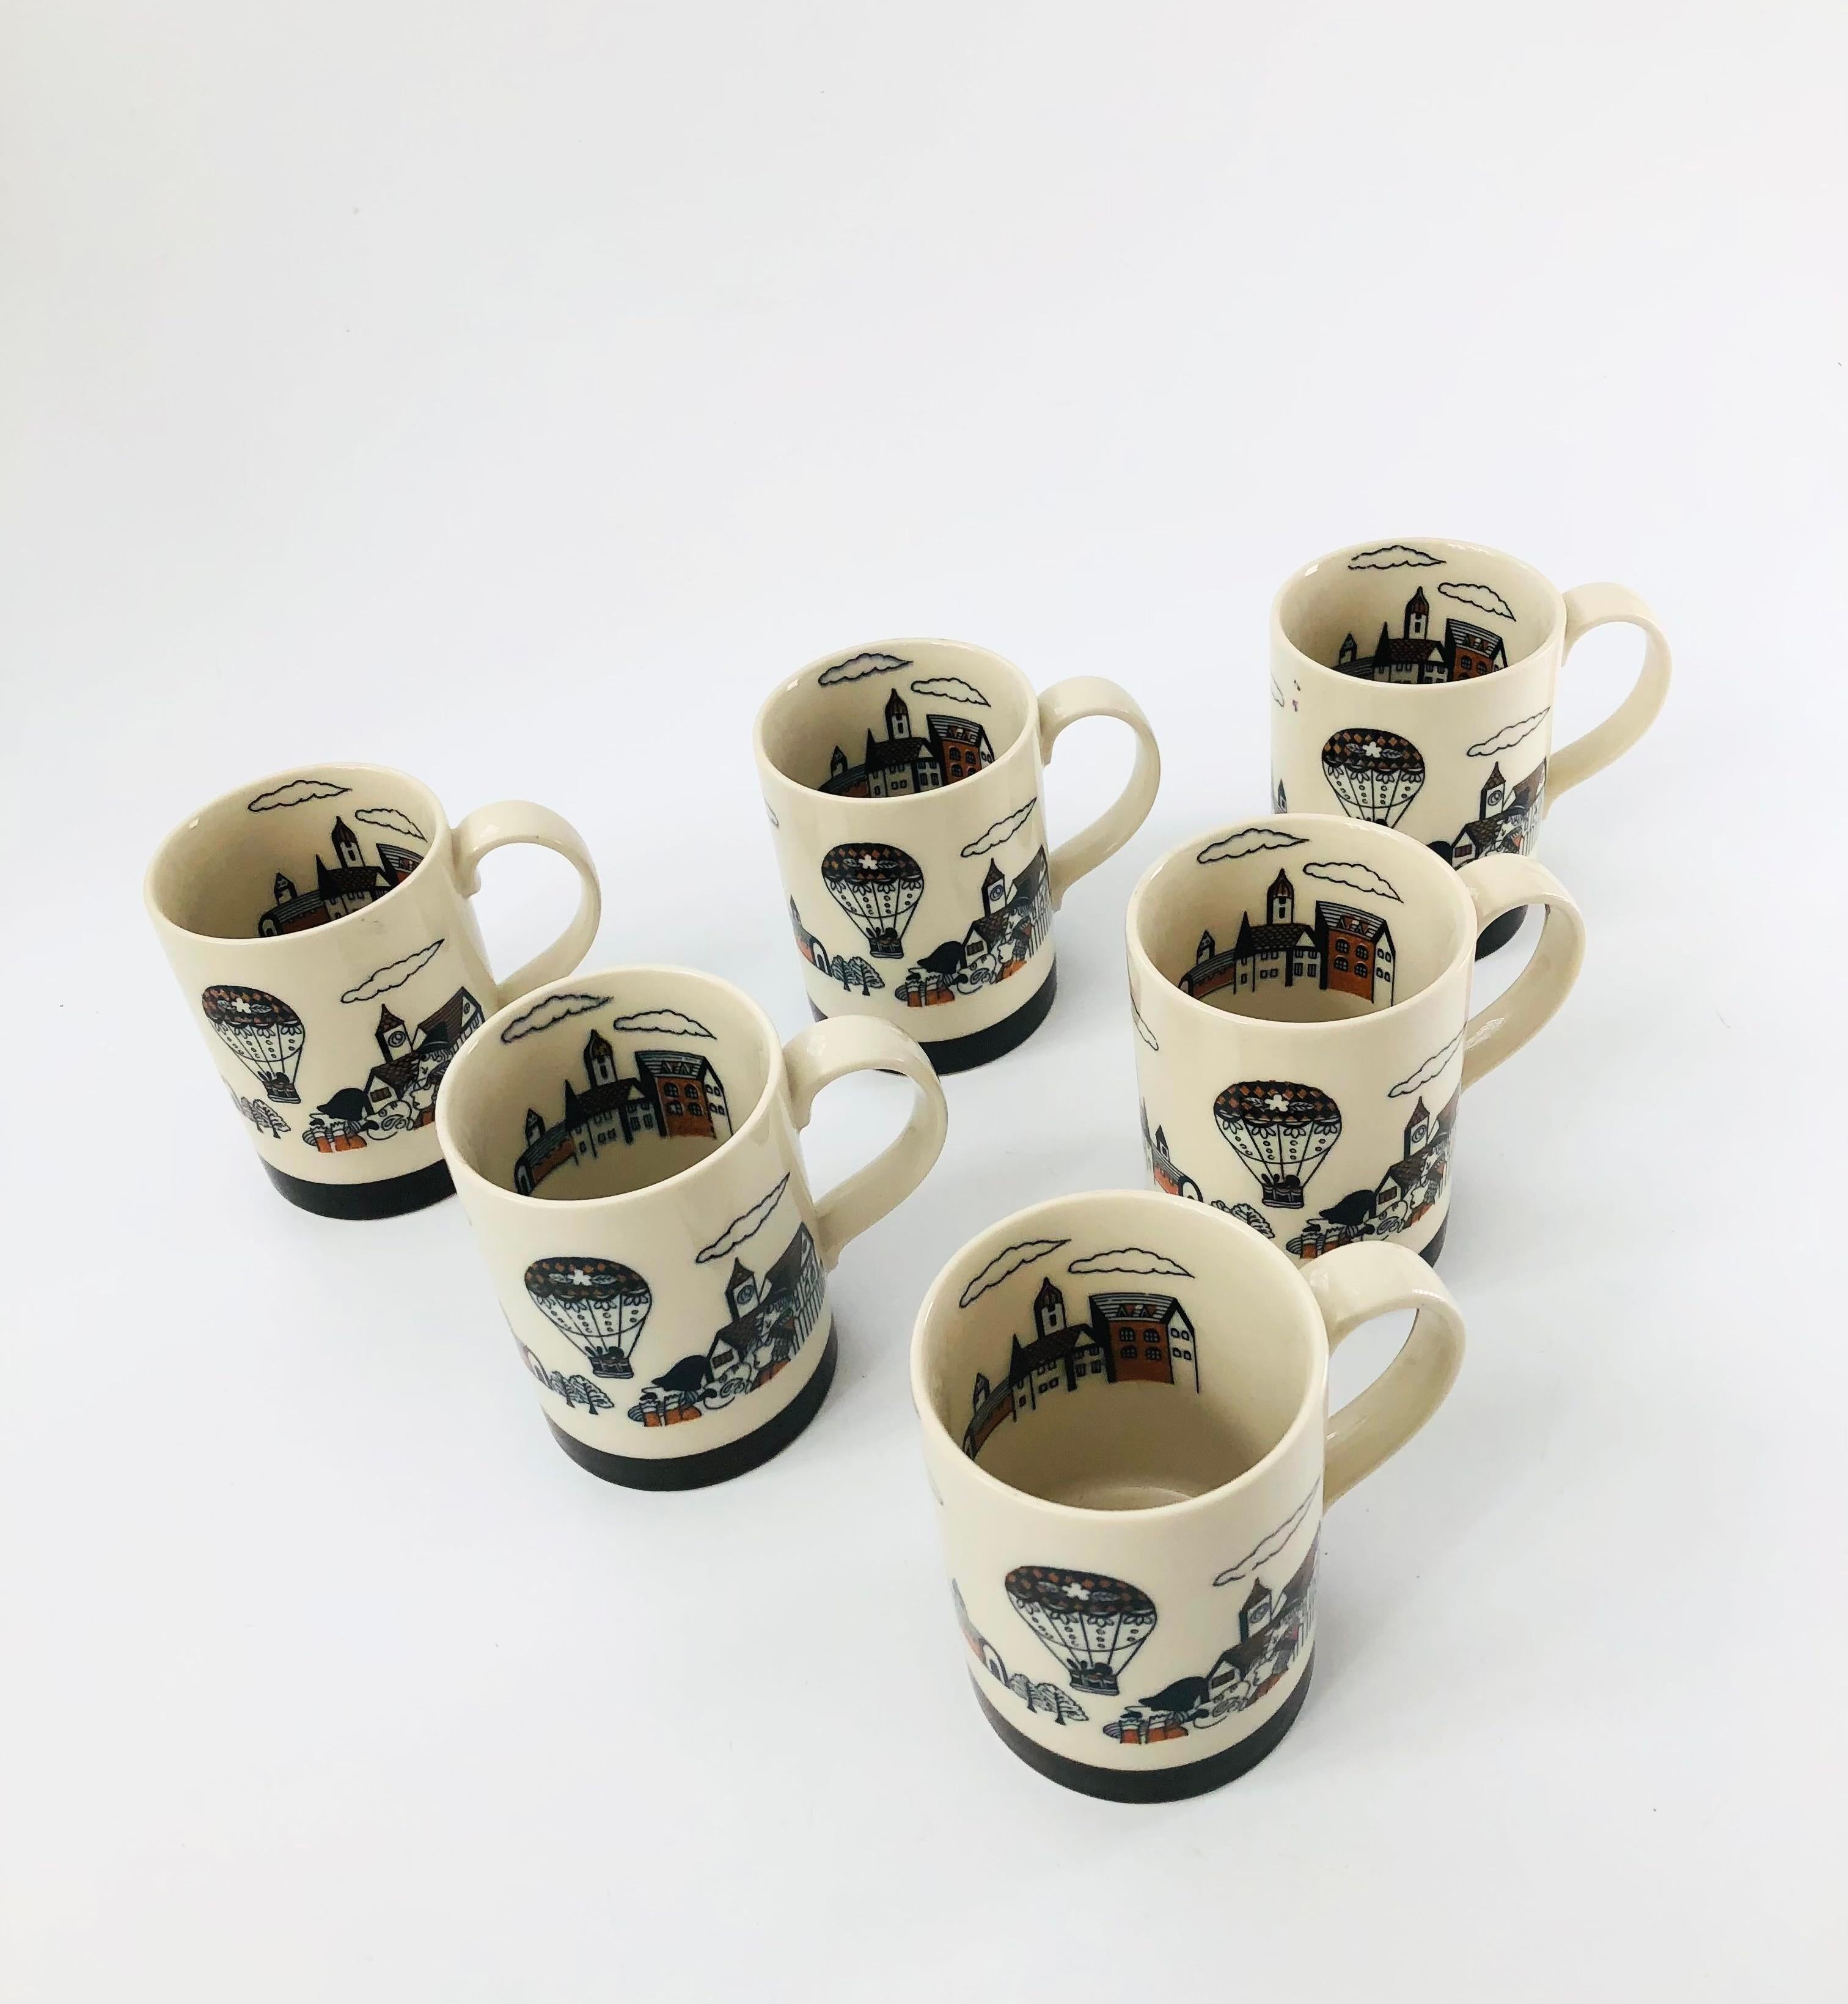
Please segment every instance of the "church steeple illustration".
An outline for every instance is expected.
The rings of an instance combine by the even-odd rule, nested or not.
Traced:
[[[1418,1099],[1405,1132],[1405,1156],[1408,1160],[1416,1155],[1430,1143],[1434,1133],[1434,1122],[1421,1095]]]
[[[1405,607],[1405,637],[1409,639],[1423,639],[1428,637],[1430,604],[1420,585]]]
[[[364,867],[364,859],[359,839],[342,818],[337,818],[331,832],[331,840],[341,866],[350,870]]]
[[[387,1005],[383,1005],[375,1035],[383,1059],[387,1063],[409,1056],[411,1049],[411,1039],[404,1021]]]
[[[1507,783],[1498,761],[1494,766],[1481,792],[1480,818],[1487,820],[1500,814],[1506,805],[1507,793]]]
[[[726,1298],[734,1322],[749,1314],[758,1305],[761,1291],[758,1277],[739,1259],[736,1260],[727,1284]]]
[[[1035,1298],[1034,1311],[1037,1333],[1042,1338],[1062,1332],[1066,1325],[1066,1306],[1062,1293],[1049,1278],[1045,1281]]]
[[[887,739],[892,742],[908,738],[912,735],[908,708],[898,689],[894,687],[884,708]]]
[[[997,861],[992,860],[982,885],[982,896],[985,914],[991,916],[1000,909],[1007,898],[1007,881]]]
[[[1288,924],[1294,920],[1294,899],[1293,887],[1286,873],[1280,869],[1276,878],[1270,885],[1268,894],[1269,923],[1272,924]]]
[[[593,1087],[607,1087],[614,1083],[617,1073],[612,1045],[597,1031],[593,1029],[584,1047],[583,1057],[587,1074]]]

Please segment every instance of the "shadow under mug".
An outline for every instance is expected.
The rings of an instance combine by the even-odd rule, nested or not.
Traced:
[[[1271,611],[1272,784],[1275,809],[1334,812],[1399,830],[1461,867],[1486,856],[1532,853],[1554,801],[1634,746],[1659,713],[1671,683],[1671,650],[1651,609],[1626,587],[1602,582],[1562,591],[1531,566],[1501,552],[1447,538],[1421,538],[1337,550],[1300,568],[1279,590]],[[1618,622],[1636,625],[1646,643],[1635,683],[1605,721],[1563,748],[1552,748],[1552,715],[1559,669],[1580,638],[1596,627]],[[1513,938],[1524,914],[1517,906],[1485,929],[1477,951],[1489,952]]]
[[[999,1223],[957,1253],[933,1284],[917,1316],[912,1359],[913,1396],[969,1673],[985,1716],[1008,1748],[1043,1775],[1096,1797],[1146,1803],[1199,1794],[1235,1778],[1279,1744],[1306,1698],[1315,1641],[1315,1582],[1323,1510],[1408,1441],[1443,1401],[1461,1364],[1465,1328],[1444,1287],[1415,1256],[1390,1245],[1353,1246],[1303,1271],[1237,1221],[1146,1192],[1102,1192],[1053,1200]],[[1407,1307],[1418,1312],[1402,1349],[1381,1376],[1330,1419],[1326,1408],[1328,1352],[1363,1322]]]
[[[451,1067],[437,1104],[437,1131],[471,1224],[554,1436],[572,1459],[607,1481],[650,1491],[700,1487],[747,1473],[789,1445],[820,1410],[835,1368],[837,1345],[825,1279],[847,1243],[904,1201],[936,1161],[946,1133],[946,1103],[936,1075],[914,1042],[891,1025],[852,1019],[814,1025],[784,1045],[757,1004],[717,977],[672,967],[628,967],[583,974],[526,997],[489,1021]],[[907,1126],[880,1154],[819,1200],[809,1193],[798,1137],[822,1088],[849,1073],[870,1069],[903,1074],[915,1091]]]
[[[1052,920],[1069,886],[1115,853],[1146,819],[1160,784],[1160,755],[1150,727],[1133,699],[1115,683],[1091,676],[1071,678],[1038,694],[1020,670],[989,650],[947,640],[894,639],[818,660],[784,681],[765,701],[753,727],[755,756],[810,1007],[821,1018],[859,1015],[896,1024],[918,1041],[940,1073],[985,1063],[1024,1042],[1048,1014],[1055,990]],[[1069,724],[1095,716],[1126,723],[1138,741],[1134,767],[1122,795],[1088,827],[1049,853],[1042,802],[1042,766]]]
[[[296,768],[236,788],[200,809],[166,836],[148,867],[144,899],[167,958],[271,1182],[289,1202],[321,1215],[353,1220],[397,1215],[440,1200],[453,1188],[432,1126],[437,1089],[453,1056],[502,1002],[570,970],[591,944],[601,915],[597,872],[580,836],[554,811],[528,801],[506,801],[475,810],[453,829],[432,790],[405,773],[365,764]],[[524,842],[555,850],[577,871],[582,891],[576,914],[556,941],[503,980],[493,976],[471,903],[482,859],[498,847]]]
[[[1157,1188],[1223,1210],[1305,1261],[1356,1241],[1393,1239],[1435,1263],[1448,1227],[1454,1131],[1461,1093],[1531,1038],[1561,1007],[1582,966],[1585,930],[1577,906],[1556,878],[1531,857],[1492,855],[1457,870],[1398,832],[1332,815],[1281,815],[1194,836],[1153,864],[1131,895],[1125,923],[1145,1154]],[[1469,1014],[1475,940],[1505,913],[1532,902],[1546,908],[1545,924],[1531,962],[1493,1004]]]

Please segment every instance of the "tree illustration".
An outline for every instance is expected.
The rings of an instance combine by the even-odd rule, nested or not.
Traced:
[[[877,971],[863,957],[856,956],[849,961],[837,953],[828,968],[831,976],[845,989],[857,988],[864,996],[874,989],[884,989],[885,983]]]
[[[1046,1681],[1034,1686],[1029,1701],[1031,1709],[1046,1711],[1062,1726],[1069,1722],[1085,1721],[1088,1715],[1080,1704],[1068,1693]]]
[[[580,1374],[575,1374],[568,1379],[555,1371],[548,1381],[550,1388],[565,1398],[573,1408],[581,1405],[587,1414],[611,1409],[613,1402],[600,1389]]]
[[[251,1103],[250,1117],[254,1125],[275,1137],[290,1131],[287,1123],[264,1099],[258,1098]]]

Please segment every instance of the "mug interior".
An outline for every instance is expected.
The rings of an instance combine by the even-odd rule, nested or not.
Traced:
[[[812,663],[771,695],[759,718],[760,741],[769,762],[786,779],[809,790],[854,798],[892,800],[936,791],[971,776],[1013,748],[1034,713],[1033,692],[1018,669],[987,650],[951,641],[901,639],[845,651]]]
[[[1365,544],[1317,559],[1292,577],[1278,599],[1278,618],[1290,643],[1314,662],[1361,679],[1412,687],[1440,686],[1500,671],[1531,655],[1549,640],[1560,613],[1560,595],[1542,575],[1516,559],[1470,544],[1425,538],[1415,543]]]
[[[1162,977],[1206,1006],[1262,1021],[1302,1023],[1336,1022],[1378,1012],[1411,999],[1438,979],[1473,937],[1473,913],[1451,870],[1428,850],[1374,825],[1339,817],[1299,815],[1244,823],[1185,845],[1153,867],[1132,904],[1136,941]]]
[[[170,923],[194,935],[225,939],[279,937],[338,922],[387,898],[418,870],[444,823],[439,806],[427,789],[402,773],[367,766],[331,766],[279,775],[235,790],[200,810],[163,843],[150,870],[148,894],[156,909]]]
[[[1230,1217],[1150,1193],[1101,1193],[1056,1200],[1003,1221],[962,1250],[933,1288],[919,1332],[915,1389],[954,1442],[995,1480],[1046,1501],[1091,1509],[1129,1511],[1181,1502],[1238,1480],[1278,1447],[1321,1389],[1319,1326],[1308,1291],[1283,1256]]]
[[[677,969],[626,969],[576,976],[524,997],[488,1024],[459,1056],[444,1084],[443,1113],[450,1147],[485,1181],[520,1196],[554,1203],[607,1198],[654,1186],[692,1168],[723,1147],[761,1102],[772,1077],[778,1046],[768,1021],[743,994],[714,979]]]

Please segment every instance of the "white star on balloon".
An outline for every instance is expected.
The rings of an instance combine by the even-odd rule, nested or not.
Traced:
[[[1069,1598],[1078,1601],[1087,1601],[1090,1596],[1090,1590],[1077,1582],[1068,1582],[1064,1585],[1062,1590]]]
[[[1268,1097],[1265,1103],[1269,1109],[1281,1112],[1288,1110],[1290,1102],[1286,1096],[1279,1092],[1276,1092]]]

